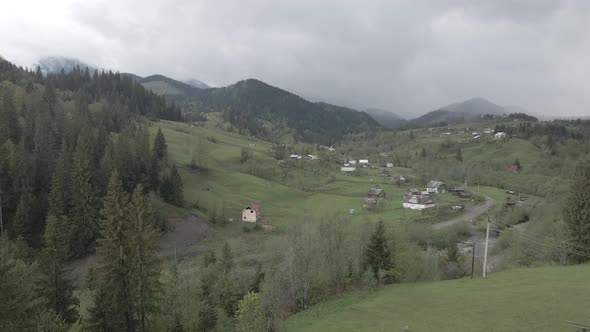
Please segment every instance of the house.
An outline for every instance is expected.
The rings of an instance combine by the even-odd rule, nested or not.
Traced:
[[[446,193],[448,192],[448,188],[446,184],[442,182],[438,181],[431,181],[429,182],[428,182],[426,191],[429,193],[435,193],[439,194],[442,193]]]
[[[302,156],[301,156],[297,154],[291,154],[289,158],[294,160],[298,160],[302,159]]]
[[[494,139],[498,140],[502,140],[507,138],[509,136],[504,132],[499,132],[494,135]]]
[[[393,168],[394,166],[395,165],[391,162],[387,162],[385,166],[388,168]]]
[[[327,149],[329,152],[334,152],[337,150],[331,146]]]
[[[367,159],[361,159],[357,162],[360,162],[358,163],[364,167],[368,166],[369,164],[369,160]]]
[[[356,165],[357,163],[357,161],[355,160],[350,160],[347,162],[351,165]]]
[[[462,192],[464,192],[467,190],[463,187],[452,187],[450,191],[452,193],[456,195],[457,195]]]
[[[344,174],[351,174],[355,172],[356,171],[356,167],[341,167],[341,173]]]
[[[385,197],[385,192],[383,189],[379,189],[371,188],[367,193],[363,201],[363,208],[371,208],[377,206]]]
[[[407,179],[403,176],[396,176],[392,178],[392,182],[393,182],[399,185],[406,183]]]
[[[483,131],[484,134],[492,134],[493,132],[494,131],[490,128],[484,128]]]
[[[403,205],[402,203],[403,208],[414,210],[423,210],[436,207],[435,202],[431,196],[427,194],[423,194],[416,189],[409,189],[404,198]]]
[[[261,208],[260,204],[256,203],[252,203],[242,211],[242,222],[246,222],[253,223],[257,222],[261,215]]]

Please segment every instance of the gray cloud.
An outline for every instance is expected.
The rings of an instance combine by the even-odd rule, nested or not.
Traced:
[[[144,75],[160,73],[181,79],[193,77],[220,85],[230,84],[244,78],[255,77],[315,100],[324,100],[355,107],[379,107],[407,115],[416,115],[446,104],[476,96],[487,98],[499,104],[518,104],[534,112],[550,115],[575,115],[590,114],[590,92],[585,80],[590,74],[589,52],[590,46],[590,2],[582,1],[533,0],[529,1],[482,1],[460,0],[438,1],[326,1],[296,0],[290,1],[262,0],[240,1],[165,0],[91,1],[60,0],[41,5],[31,0],[12,2],[0,15],[0,54],[20,64],[31,65],[41,56],[50,55],[72,56],[95,65]]]

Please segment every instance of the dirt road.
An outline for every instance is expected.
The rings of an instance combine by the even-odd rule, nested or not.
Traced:
[[[172,229],[167,232],[162,234],[159,241],[160,249],[159,253],[162,258],[166,260],[174,260],[175,256],[178,261],[199,254],[198,244],[205,239],[210,229],[210,224],[205,220],[193,214],[183,219],[172,219],[167,222],[172,224]],[[96,256],[93,254],[68,262],[66,266],[71,272],[70,275],[76,286],[79,286],[83,281],[89,269],[96,260]]]
[[[484,204],[473,207],[468,209],[462,213],[459,217],[449,220],[437,223],[433,225],[433,229],[438,230],[457,224],[462,222],[469,221],[475,219],[484,213],[490,208],[496,204],[495,200],[489,196],[483,195],[485,199]]]

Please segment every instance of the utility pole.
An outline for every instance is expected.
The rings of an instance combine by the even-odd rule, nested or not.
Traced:
[[[475,243],[476,245],[475,240],[472,244],[472,267],[471,276],[472,280],[474,276],[474,267],[475,251]]]
[[[3,234],[4,232],[3,223],[2,206],[2,195],[1,182],[0,184],[0,234]]]
[[[487,268],[487,258],[488,252],[489,234],[489,228],[490,224],[489,219],[489,214],[488,216],[488,220],[486,230],[486,237],[484,253],[483,273],[483,278],[487,277],[486,276]]]

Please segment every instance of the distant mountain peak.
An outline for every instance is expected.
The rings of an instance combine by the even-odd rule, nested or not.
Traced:
[[[60,56],[49,56],[47,57],[41,58],[35,66],[39,66],[43,74],[53,73],[57,73],[63,70],[66,72],[71,72],[74,68],[79,67],[82,69],[88,68],[92,72],[96,68],[87,64],[76,58]]]
[[[185,83],[196,88],[203,89],[211,88],[210,87],[210,86],[203,82],[199,80],[192,78],[193,79],[189,79],[184,82]]]

